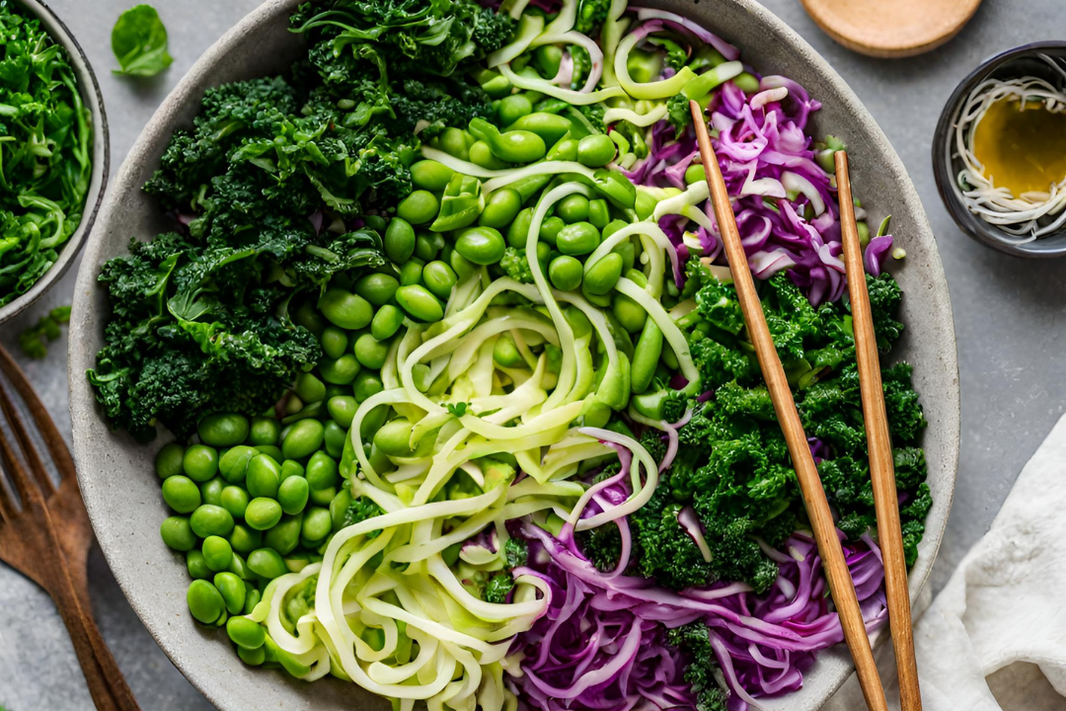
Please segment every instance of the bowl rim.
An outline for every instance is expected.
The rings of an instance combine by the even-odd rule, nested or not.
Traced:
[[[0,323],[9,320],[36,302],[69,270],[85,244],[102,206],[110,175],[110,137],[103,96],[96,74],[86,54],[74,35],[58,15],[42,0],[16,0],[43,22],[50,35],[66,49],[78,79],[79,90],[86,105],[90,108],[93,122],[93,164],[90,176],[90,185],[79,226],[63,246],[56,261],[26,293],[0,308]]]
[[[977,84],[1002,66],[1020,57],[1044,50],[1066,51],[1066,40],[1042,40],[1016,46],[997,53],[985,59],[959,82],[945,103],[935,127],[931,149],[932,166],[938,193],[945,207],[958,227],[969,237],[982,245],[1011,256],[1029,259],[1050,259],[1066,256],[1066,230],[1054,235],[1062,237],[1061,244],[1052,249],[1036,249],[1032,247],[1041,243],[1044,238],[1021,244],[1013,244],[996,236],[1003,233],[995,226],[973,214],[963,205],[952,167],[952,151],[954,127],[963,103]]]
[[[943,268],[930,224],[915,187],[899,157],[878,124],[845,81],[813,47],[781,19],[754,0],[726,0],[748,16],[749,21],[787,40],[828,90],[837,94],[841,108],[860,117],[861,134],[869,138],[871,150],[884,157],[883,168],[892,175],[901,203],[914,213],[913,238],[930,247],[928,262],[932,280],[927,289],[945,306],[936,315],[935,324],[940,330],[940,351],[949,398],[943,404],[943,420],[938,423],[938,436],[943,437],[943,472],[945,492],[934,505],[944,512],[936,519],[928,519],[920,558],[911,571],[909,585],[912,603],[926,585],[943,538],[956,486],[960,443],[960,414],[958,362],[954,324]],[[130,184],[136,173],[133,160],[143,157],[151,140],[157,140],[170,121],[169,116],[181,103],[199,99],[199,84],[245,35],[258,30],[260,24],[295,6],[299,0],[268,0],[243,18],[204,53],[163,102],[138,139],[116,176],[116,187],[110,193],[97,231],[104,232],[112,212],[128,207],[126,193],[140,187]],[[103,239],[91,239],[79,272],[75,293],[75,317],[71,323],[69,383],[74,430],[74,453],[76,461],[99,460],[86,433],[90,423],[98,423],[101,413],[83,372],[96,358],[73,344],[91,342],[92,336],[85,333],[96,281],[96,265],[101,259]],[[102,546],[104,554],[130,604],[164,652],[182,672],[192,660],[177,633],[155,619],[145,622],[151,600],[130,594],[134,575],[145,573],[123,560],[118,546]],[[91,521],[102,526],[106,539],[114,538],[99,499],[97,474],[80,465],[78,471]],[[826,695],[802,700],[804,711],[816,709],[843,685],[853,671],[852,667],[832,669],[820,687]],[[193,674],[188,681],[221,709],[236,708],[222,692],[220,685]],[[766,700],[770,709],[794,708],[796,694]],[[878,634],[877,641],[883,640],[888,634]]]

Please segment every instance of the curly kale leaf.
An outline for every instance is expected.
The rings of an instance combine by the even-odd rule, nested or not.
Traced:
[[[345,513],[343,526],[346,527],[352,525],[383,515],[384,512],[376,502],[365,496],[361,496],[352,500]],[[368,538],[374,538],[381,534],[381,530],[377,529],[366,534]]]
[[[878,349],[883,352],[888,352],[901,335],[904,328],[903,324],[896,319],[902,298],[902,291],[896,281],[888,273],[884,273],[878,277],[866,276],[867,285]]]
[[[692,686],[692,692],[697,696],[696,711],[724,711],[728,708],[729,692],[720,686],[717,680],[719,671],[717,659],[710,641],[709,629],[703,622],[695,622],[667,631],[667,642],[680,650],[688,659],[683,678]]]
[[[518,249],[511,247],[507,247],[500,261],[500,266],[507,276],[521,283],[529,284],[533,283],[533,277],[526,254],[524,249]]]
[[[506,603],[507,599],[514,587],[514,577],[509,573],[500,572],[492,576],[486,584],[484,589],[483,598],[486,602],[500,604]]]

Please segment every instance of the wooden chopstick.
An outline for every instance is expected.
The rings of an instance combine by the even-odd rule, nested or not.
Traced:
[[[861,610],[832,515],[786,376],[769,331],[737,227],[729,196],[711,142],[701,107],[693,100],[690,104],[702,160],[719,229],[749,336],[753,345],[789,450],[834,602],[843,628],[844,637],[854,661],[866,704],[871,711],[888,711],[885,695],[876,667]]]
[[[888,612],[898,673],[902,711],[921,711],[922,707],[915,655],[906,565],[901,530],[891,442],[884,397],[878,353],[850,182],[848,157],[843,150],[835,154],[836,175],[841,215],[843,248],[852,313],[861,394],[878,531],[878,537],[884,565]]]

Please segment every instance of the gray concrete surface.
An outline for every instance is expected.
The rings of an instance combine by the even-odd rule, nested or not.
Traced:
[[[938,590],[965,552],[988,528],[1023,465],[1064,410],[1066,383],[1060,353],[1066,342],[1066,282],[1061,261],[1033,262],[1004,257],[972,242],[958,231],[941,204],[934,185],[929,154],[932,133],[942,105],[958,81],[986,56],[1022,43],[1066,37],[1066,19],[1059,0],[987,0],[960,36],[944,48],[919,58],[892,61],[868,59],[837,46],[811,22],[796,0],[762,0],[817,48],[852,86],[888,135],[913,177],[936,232],[951,291],[959,342],[962,395],[962,452],[955,504],[931,584]],[[113,165],[117,168],[159,102],[202,52],[229,27],[258,4],[257,0],[155,0],[168,29],[174,64],[159,78],[135,82],[111,74],[110,30],[119,13],[133,4],[132,0],[48,0],[80,40],[98,73],[110,117]],[[0,564],[0,705],[11,711],[81,711],[93,708],[70,643],[50,599],[34,584]],[[98,550],[90,561],[94,614],[144,710],[186,711],[212,708],[173,667],[141,625],[114,582]],[[65,340],[52,348],[46,360],[23,364],[64,433],[69,436]],[[0,328],[0,342],[16,352],[18,334],[52,306],[70,303],[76,268],[34,308]]]

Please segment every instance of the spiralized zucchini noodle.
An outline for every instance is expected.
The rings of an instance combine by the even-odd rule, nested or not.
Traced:
[[[1029,76],[1005,80],[990,78],[980,83],[971,93],[963,105],[954,128],[955,150],[964,167],[957,177],[965,206],[971,212],[1016,238],[1011,240],[1014,244],[1024,244],[1056,231],[1066,223],[1066,178],[1052,185],[1049,191],[1031,192],[1015,196],[1008,188],[995,186],[992,180],[984,174],[984,169],[974,152],[974,136],[980,122],[990,107],[1000,101],[1014,99],[1024,104],[1041,103],[1050,112],[1066,112],[1066,88],[1058,87],[1042,78]],[[1066,80],[1066,67],[1046,55],[1038,56]]]

